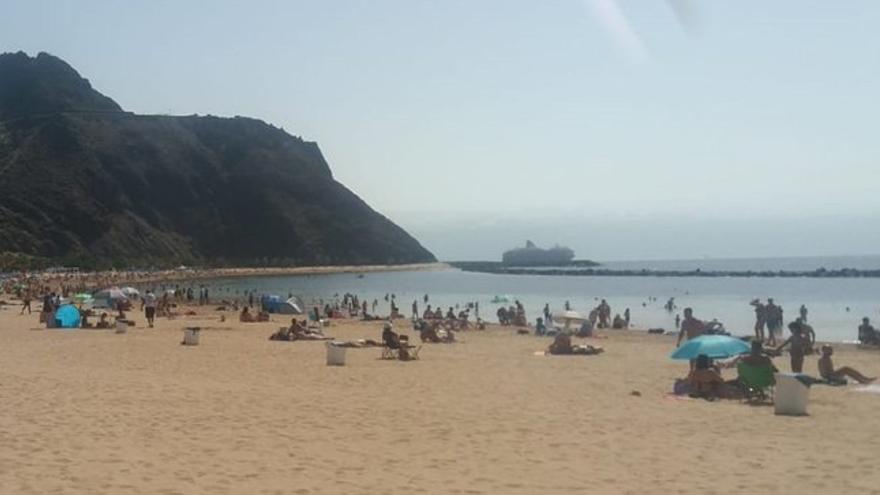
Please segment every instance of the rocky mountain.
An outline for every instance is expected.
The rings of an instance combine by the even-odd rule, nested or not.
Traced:
[[[0,251],[6,259],[27,260],[31,263],[75,264],[79,266],[164,266],[182,264],[236,265],[377,264],[434,261],[434,256],[402,229],[377,212],[335,179],[316,143],[304,141],[259,120],[245,118],[139,115],[123,111],[114,101],[94,90],[89,83],[65,62],[44,52],[35,57],[19,53],[0,55]]]

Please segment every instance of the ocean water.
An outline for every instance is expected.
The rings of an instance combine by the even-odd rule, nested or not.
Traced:
[[[612,261],[602,262],[602,268],[621,270],[674,270],[687,271],[699,269],[705,271],[810,271],[822,268],[829,270],[837,270],[846,268],[863,270],[880,269],[880,255],[866,255],[862,256],[790,257],[766,258],[744,258],[714,259],[710,258],[687,260]]]
[[[481,317],[493,322],[498,305],[490,302],[497,295],[510,295],[524,303],[530,322],[540,315],[545,303],[549,303],[552,310],[562,310],[567,300],[575,310],[587,312],[603,298],[612,306],[612,313],[621,313],[629,307],[634,327],[674,329],[674,316],[685,307],[692,307],[697,317],[704,320],[718,319],[735,335],[752,334],[755,313],[749,303],[752,299],[773,297],[784,308],[786,321],[794,320],[802,303],[809,309],[808,320],[821,340],[838,342],[855,340],[860,319],[865,315],[880,323],[880,279],[857,278],[839,279],[795,278],[698,278],[545,276],[537,275],[500,275],[464,272],[454,269],[437,270],[367,273],[361,278],[354,274],[343,274],[222,279],[198,282],[210,286],[213,300],[240,295],[246,290],[256,290],[259,294],[299,295],[309,302],[328,301],[349,292],[369,301],[378,300],[377,313],[388,315],[390,304],[384,297],[393,293],[402,312],[409,316],[413,300],[417,300],[420,313],[424,308],[423,295],[429,294],[429,305],[446,307],[479,302]],[[670,314],[663,307],[666,300],[674,296],[678,308]],[[876,268],[877,265],[865,265],[860,268]]]

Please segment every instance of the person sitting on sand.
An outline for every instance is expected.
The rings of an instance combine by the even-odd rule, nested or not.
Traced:
[[[818,362],[819,374],[825,379],[829,381],[841,381],[848,377],[853,378],[861,384],[866,384],[875,381],[877,377],[867,377],[853,368],[846,366],[836,369],[834,367],[832,359],[833,349],[831,345],[823,345],[821,349],[822,355]]]
[[[329,340],[332,338],[325,335],[320,328],[308,328],[307,322],[304,318],[301,323],[294,318],[291,320],[291,325],[288,329],[289,335],[289,340]]]
[[[423,342],[438,343],[442,342],[442,341],[436,330],[436,326],[420,318],[413,327],[419,331],[420,340]]]
[[[500,306],[496,312],[497,319],[498,317],[499,324],[504,325],[508,325],[508,317],[506,308]]]
[[[875,328],[870,323],[869,318],[865,317],[862,320],[862,324],[858,328],[858,339],[860,343],[871,345],[880,345],[880,336]]]
[[[262,310],[257,314],[256,322],[266,322],[270,321],[270,315],[268,311]]]
[[[241,322],[246,323],[255,322],[255,320],[253,316],[249,311],[249,307],[245,305],[242,310],[239,317],[240,321]]]
[[[99,318],[98,322],[95,326],[95,328],[101,329],[105,329],[110,328],[110,324],[108,320],[108,313],[104,312],[102,312]]]
[[[430,320],[434,318],[434,314],[430,304],[428,304],[422,316],[423,320]]]
[[[547,330],[547,328],[542,317],[538,317],[536,320],[535,331],[535,335],[540,336],[542,336],[546,334]]]
[[[627,325],[625,320],[619,315],[621,314],[616,314],[614,317],[612,324],[612,328],[615,329],[622,329],[626,328]]]
[[[581,325],[578,329],[575,334],[578,337],[585,338],[593,336],[594,327],[594,323],[587,318]]]
[[[571,336],[565,333],[560,333],[555,336],[554,341],[548,348],[548,353],[555,355],[568,355],[573,353],[573,350],[571,342]]]
[[[391,322],[387,322],[383,326],[382,341],[385,345],[391,349],[400,349],[400,339],[398,334],[393,331]]]
[[[762,342],[754,339],[751,343],[751,350],[748,355],[738,358],[738,360],[755,367],[768,366],[772,368],[774,372],[778,371],[774,364],[769,356],[765,354]]]
[[[719,373],[711,364],[711,360],[704,353],[696,357],[695,366],[690,372],[687,379],[691,391],[693,395],[701,397],[718,397],[718,392],[724,383],[723,379]]]
[[[289,328],[285,327],[280,327],[276,332],[269,336],[269,340],[278,341],[286,341],[295,340],[295,337],[292,336]]]
[[[699,397],[709,399],[737,399],[742,397],[742,391],[737,380],[728,381],[724,381],[717,366],[713,364],[711,359],[705,354],[700,354],[695,361],[695,365],[689,374],[686,380],[690,389],[692,397]]]
[[[548,348],[547,351],[552,355],[591,355],[601,353],[603,349],[587,345],[583,345],[573,346],[571,342],[571,337],[568,333],[561,332],[555,336],[554,341]]]
[[[92,327],[91,323],[88,322],[88,318],[91,313],[91,311],[90,310],[86,310],[80,309],[79,312],[80,312],[81,320],[81,328],[90,328]]]
[[[791,335],[789,338],[776,348],[776,351],[780,351],[788,345],[790,349],[791,370],[795,373],[802,373],[804,357],[812,352],[812,343],[809,337],[804,334],[803,324],[797,321],[788,324]]]
[[[309,340],[312,332],[293,318],[289,327],[282,327],[275,333],[270,336],[269,340],[295,341],[296,340]],[[315,334],[324,337],[319,331]]]
[[[409,360],[411,357],[409,353],[410,346],[396,333],[391,329],[393,328],[391,322],[386,322],[383,327],[382,340],[384,345],[390,349],[398,350],[398,358],[404,361]]]

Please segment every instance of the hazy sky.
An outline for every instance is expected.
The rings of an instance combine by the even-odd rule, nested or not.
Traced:
[[[126,109],[141,113],[244,115],[261,118],[305,139],[318,141],[337,177],[374,207],[413,232],[441,258],[493,258],[513,240],[571,244],[579,256],[602,259],[880,253],[880,198],[878,194],[880,96],[880,2],[875,0],[709,1],[520,0],[204,1],[0,1],[0,50],[48,51],[63,58]]]

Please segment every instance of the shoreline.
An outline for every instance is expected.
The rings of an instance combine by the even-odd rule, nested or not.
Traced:
[[[9,292],[8,287],[21,283],[31,285],[35,283],[42,287],[48,286],[53,289],[61,285],[72,285],[82,288],[104,288],[112,286],[191,280],[306,275],[324,275],[346,273],[369,273],[407,271],[436,270],[447,269],[450,265],[441,262],[393,265],[348,265],[246,268],[242,267],[230,268],[213,268],[201,269],[191,268],[183,270],[141,271],[64,272],[28,272],[6,279],[2,283],[3,292]]]

